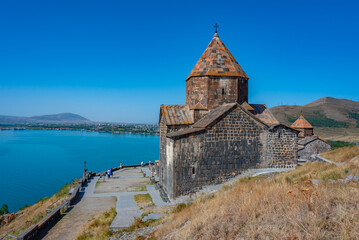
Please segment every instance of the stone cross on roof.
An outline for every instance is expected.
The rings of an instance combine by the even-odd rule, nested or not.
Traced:
[[[219,27],[217,23],[214,25],[215,31],[216,34]]]

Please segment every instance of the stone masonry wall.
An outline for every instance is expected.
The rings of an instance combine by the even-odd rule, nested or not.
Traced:
[[[304,146],[304,149],[298,151],[298,157],[301,159],[311,160],[311,155],[323,153],[331,150],[331,145],[319,139],[317,139],[313,141]]]
[[[241,78],[219,77],[221,78],[207,77],[192,77],[187,81],[186,94],[186,102],[190,107],[190,109],[202,108],[207,109],[213,109],[226,103],[230,103],[237,102],[241,104],[245,101],[248,102],[248,80]]]
[[[172,192],[173,184],[173,164],[169,162],[169,158],[171,158],[171,156],[167,156],[172,153],[166,148],[167,143],[169,146],[170,144],[166,138],[166,134],[172,132],[180,130],[189,127],[189,125],[181,125],[167,126],[164,117],[162,117],[160,121],[160,153],[159,160],[160,164],[159,166],[158,173],[160,181],[161,186],[163,187],[166,192]]]
[[[268,132],[267,139],[267,144],[266,163],[267,167],[280,168],[292,168],[296,166],[297,160],[298,138],[298,133],[290,128],[286,128],[282,126],[278,126]]]
[[[298,136],[301,137],[312,136],[313,134],[313,129],[298,129],[296,130],[300,131]]]
[[[217,122],[213,127],[196,134],[187,135],[173,141],[173,146],[166,145],[168,148],[173,147],[174,181],[174,187],[173,192],[166,192],[172,198],[193,191],[207,184],[218,183],[227,178],[233,176],[250,167],[257,167],[264,159],[263,139],[262,135],[266,130],[267,127],[259,123],[245,113],[239,107]]]
[[[190,106],[188,107],[191,109],[207,109],[208,99],[207,101],[208,81],[208,77],[191,77],[186,83],[186,104]]]

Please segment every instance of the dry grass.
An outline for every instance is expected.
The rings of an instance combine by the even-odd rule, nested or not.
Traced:
[[[359,146],[353,146],[349,147],[345,147],[336,149],[332,151],[321,154],[321,156],[330,160],[337,162],[347,162],[355,157],[359,157]]]
[[[359,128],[341,128],[323,127],[315,127],[315,134],[319,135],[323,137],[328,140],[338,141],[353,142],[359,142]]]
[[[358,239],[359,233],[359,182],[324,182],[317,185],[311,184],[310,177],[315,178],[332,173],[338,173],[337,177],[358,172],[358,165],[351,165],[355,170],[345,173],[345,168],[349,169],[349,164],[338,166],[321,163],[312,163],[299,167],[292,172],[280,174],[274,178],[269,178],[250,179],[236,183],[232,187],[218,192],[216,196],[199,200],[193,204],[167,216],[155,233],[156,239],[280,239]]]
[[[117,214],[115,209],[112,207],[109,211],[101,213],[100,215],[93,219],[84,227],[83,232],[75,239],[78,240],[101,240],[106,239],[112,236],[113,235],[109,232],[109,228],[112,222],[116,215]]]
[[[35,204],[31,206],[26,207],[25,209],[18,212],[18,216],[12,221],[8,224],[0,227],[0,236],[6,234],[10,234],[16,236],[32,225],[37,223],[43,218],[47,215],[46,209],[54,202],[60,199],[63,199],[68,195],[70,185],[66,184],[55,194],[51,198],[46,197],[40,200]],[[59,202],[60,205],[63,202]]]
[[[146,184],[137,184],[137,185],[126,188],[126,191],[129,192],[134,192],[147,191],[147,189]]]
[[[277,180],[284,181],[288,183],[293,183],[297,181],[304,181],[310,179],[333,180],[343,179],[347,176],[359,176],[359,161],[351,161],[351,162],[338,166],[334,164],[330,164],[321,162],[308,163],[304,165],[299,167],[294,171],[283,173],[277,176]]]
[[[142,208],[147,207],[153,205],[154,205],[154,204],[150,195],[150,194],[146,193],[148,194],[140,194],[134,195],[134,199],[139,207]]]

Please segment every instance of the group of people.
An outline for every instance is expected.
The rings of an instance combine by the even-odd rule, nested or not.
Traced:
[[[145,166],[144,165],[144,162],[142,160],[141,162],[141,167]],[[151,165],[152,164],[151,161],[150,159],[148,164]]]
[[[110,168],[105,172],[104,176],[105,175],[109,178],[111,178],[113,176],[113,172],[111,168]],[[120,164],[120,167],[118,168],[122,169],[123,167],[122,161]],[[142,160],[141,162],[141,167],[145,166],[144,165],[144,163]],[[148,164],[150,165],[152,164],[151,161],[150,159]]]

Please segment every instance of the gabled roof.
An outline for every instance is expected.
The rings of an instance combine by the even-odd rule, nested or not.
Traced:
[[[254,110],[255,111],[251,111],[256,117],[269,126],[278,124],[280,123],[271,112],[265,104],[249,104]]]
[[[182,104],[184,105],[161,105],[160,114],[160,120],[162,115],[164,116],[166,123],[166,125],[187,125],[192,124],[194,123],[193,112],[194,111],[190,110],[188,105]]]
[[[188,128],[186,129],[180,130],[175,132],[169,133],[166,134],[166,136],[170,138],[175,137],[183,136],[183,135],[199,132],[205,130],[205,128]]]
[[[319,140],[320,140],[328,144],[329,144],[324,138],[318,135],[314,135],[312,136],[308,136],[298,141],[299,146],[300,145],[304,145],[303,146],[308,144],[318,139]]]
[[[248,110],[236,103],[227,103],[229,104],[224,104],[218,107],[207,114],[189,128],[170,133],[169,132],[166,136],[170,138],[179,137],[189,134],[199,132],[211,127],[216,121],[225,115],[233,110],[237,107],[241,109],[250,117],[261,125],[266,127],[267,129],[269,126],[259,119],[254,115],[248,111]]]
[[[204,116],[192,126],[195,128],[205,128],[218,119],[226,113],[233,109],[233,108],[237,106],[237,103],[227,103],[229,104],[224,104],[218,107],[210,112]]]
[[[313,129],[313,126],[305,119],[303,115],[299,115],[301,116],[290,126],[297,129],[304,129],[306,128]]]
[[[216,32],[215,35],[198,61],[187,78],[186,80],[192,77],[197,76],[218,76],[241,77],[249,79],[247,75],[223,43]]]
[[[269,127],[269,131],[274,131],[278,128],[280,127],[290,130],[294,132],[299,133],[300,131],[294,128],[286,126],[286,125],[280,123],[278,124],[274,124]]]
[[[246,102],[244,102],[240,105],[250,111],[254,111],[255,109]]]

